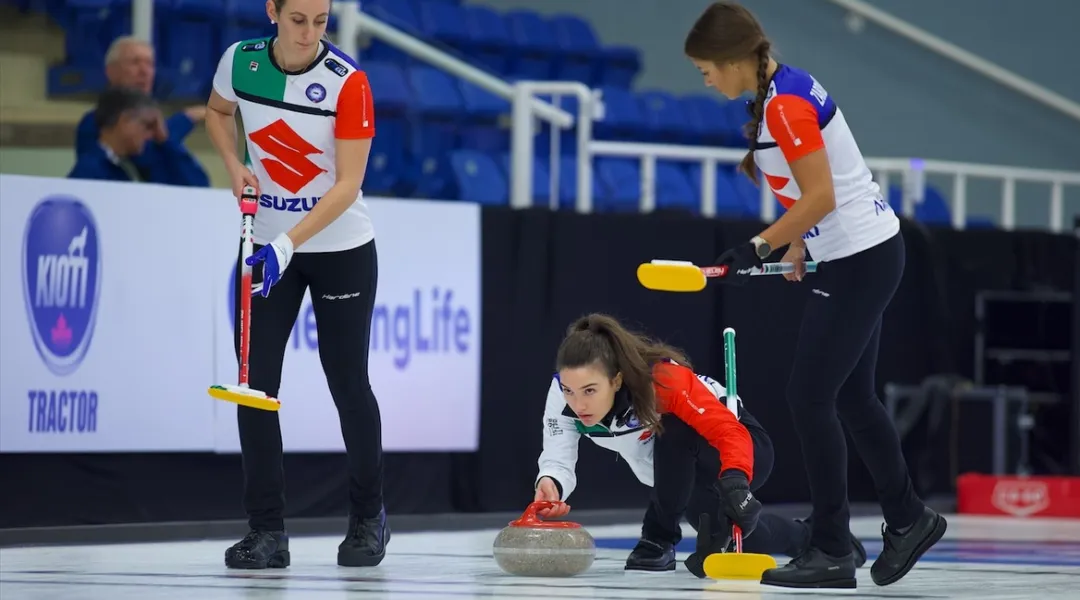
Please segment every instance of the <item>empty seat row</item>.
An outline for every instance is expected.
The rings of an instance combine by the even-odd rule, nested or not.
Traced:
[[[595,86],[629,87],[640,68],[640,52],[632,47],[602,46],[590,25],[579,17],[564,15],[547,18],[528,10],[498,12],[482,5],[462,5],[458,0],[364,0],[361,9],[383,21],[501,77],[572,80]],[[154,0],[154,35],[158,64],[158,97],[203,98],[207,94],[218,57],[234,41],[272,34],[275,30],[266,15],[264,2],[239,0]],[[48,90],[55,95],[95,92],[105,85],[102,69],[105,52],[113,39],[132,32],[131,0],[9,0],[24,9],[47,12],[65,31],[66,62],[51,69]],[[417,62],[406,54],[378,40],[368,40],[357,59],[395,62],[405,67]],[[336,32],[336,18],[331,17],[327,30]]]
[[[364,11],[409,34],[429,42],[499,76],[545,80],[579,81],[592,86],[610,86],[628,88],[641,67],[639,51],[635,47],[602,45],[589,22],[572,15],[543,16],[530,10],[518,9],[502,13],[481,5],[464,5],[448,0],[369,0],[361,4]],[[414,61],[409,55],[376,39],[361,54],[362,59],[383,60],[407,65]]]
[[[403,69],[392,63],[363,63],[371,83],[376,106],[377,135],[374,142],[372,163],[379,167],[369,170],[369,179],[381,193],[445,196],[450,179],[449,153],[460,148],[492,153],[508,151],[510,145],[509,102],[471,83],[430,67],[416,66]],[[739,143],[741,122],[748,118],[743,102],[723,102],[707,96],[678,97],[658,91],[636,94],[617,88],[604,88],[605,112],[602,120],[593,123],[594,137],[602,139],[723,145]],[[551,131],[546,126],[535,138],[534,150],[537,155],[550,155]],[[562,131],[560,154],[575,154],[576,130]],[[576,115],[575,102],[563,97],[559,105]]]
[[[491,153],[468,149],[450,152],[452,199],[495,205],[508,204],[511,172],[510,154],[505,152]],[[640,203],[641,181],[640,162],[633,158],[593,157],[593,205],[595,211],[637,211]],[[701,164],[689,162],[657,161],[655,188],[656,207],[660,210],[671,209],[699,213],[701,201]],[[736,173],[733,165],[722,165],[717,167],[716,184],[717,214],[737,218],[756,218],[760,211],[760,191],[746,176]],[[563,156],[557,162],[558,171],[555,191],[560,209],[572,209],[576,202],[577,163],[575,157]],[[534,157],[532,173],[532,199],[534,204],[548,206],[552,196],[552,165],[547,157]]]

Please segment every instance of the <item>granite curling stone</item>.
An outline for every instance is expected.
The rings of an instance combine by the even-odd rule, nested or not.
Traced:
[[[595,539],[579,524],[567,521],[544,521],[537,515],[537,511],[556,506],[554,502],[538,501],[530,504],[520,519],[513,521],[499,533],[494,542],[493,551],[496,562],[503,571],[512,575],[535,577],[570,577],[583,573],[591,567],[596,555]]]

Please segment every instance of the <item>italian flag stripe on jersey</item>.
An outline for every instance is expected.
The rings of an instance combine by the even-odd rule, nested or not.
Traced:
[[[261,38],[241,42],[234,53],[232,75],[232,82],[234,89],[238,92],[266,99],[280,102],[284,100],[286,85],[286,75],[271,65],[269,58],[269,38]]]

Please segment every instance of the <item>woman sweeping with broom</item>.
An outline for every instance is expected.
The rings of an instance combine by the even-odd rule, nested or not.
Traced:
[[[609,315],[592,314],[574,321],[557,352],[556,372],[548,393],[544,419],[544,438],[534,499],[565,502],[577,485],[575,470],[579,440],[582,436],[623,456],[639,481],[654,488],[644,519],[641,539],[628,557],[626,570],[663,571],[675,570],[675,546],[682,540],[680,522],[685,513],[698,534],[697,549],[684,563],[697,577],[705,577],[703,565],[706,555],[726,551],[732,538],[732,525],[737,525],[745,537],[743,552],[797,556],[809,542],[809,528],[805,523],[761,512],[761,504],[752,493],[767,481],[773,462],[773,446],[765,429],[739,404],[738,416],[726,407],[726,390],[720,383],[694,372],[687,358],[678,350],[630,331]],[[550,518],[566,515],[570,506],[562,504],[541,515]],[[853,550],[865,560],[865,551],[853,536]]]

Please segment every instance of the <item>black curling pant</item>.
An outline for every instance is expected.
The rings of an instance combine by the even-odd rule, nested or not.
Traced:
[[[690,426],[674,415],[666,414],[661,419],[663,430],[654,442],[654,483],[649,506],[644,519],[642,536],[653,541],[677,544],[682,540],[680,522],[684,514],[695,531],[700,514],[707,513],[712,519],[712,533],[717,535],[722,527],[730,527],[730,523],[717,523],[722,513],[721,498],[714,486],[719,476],[721,465],[720,452]],[[763,511],[755,530],[743,539],[744,552],[796,555],[805,544],[807,536],[806,526],[792,519],[787,519]],[[754,492],[766,482],[773,466],[774,452],[771,439],[752,415],[742,410],[741,421],[747,428],[753,441],[754,471],[750,487]]]
[[[848,257],[823,263],[816,274],[809,275],[799,284],[813,288],[806,305],[799,334],[794,364],[786,394],[801,445],[813,503],[811,544],[830,555],[845,556],[851,551],[849,534],[848,461],[846,442],[840,421],[845,424],[874,481],[886,523],[894,529],[906,527],[915,521],[925,507],[914,491],[896,429],[876,393],[875,376],[883,313],[898,287],[905,265],[905,249],[902,234],[898,234],[874,247]]]
[[[382,508],[383,467],[380,411],[369,382],[368,363],[370,328],[377,287],[377,254],[374,240],[360,247],[338,252],[297,253],[267,298],[257,295],[251,302],[250,386],[277,397],[279,391],[284,353],[306,291],[310,289],[317,330],[319,353],[326,380],[339,414],[342,435],[348,458],[348,482],[350,514],[364,518],[376,516]],[[237,414],[245,480],[243,502],[252,529],[283,530],[285,500],[282,440],[278,413],[239,406]],[[283,398],[282,402],[302,411],[306,398]],[[262,265],[253,268],[253,282],[262,280]],[[242,290],[237,276],[237,294],[251,291]],[[239,356],[239,334],[235,335],[237,356]]]

